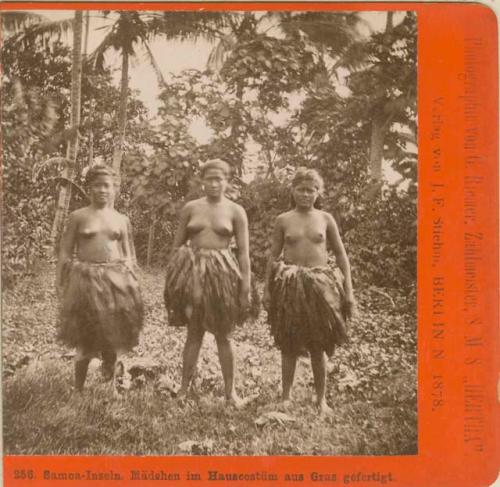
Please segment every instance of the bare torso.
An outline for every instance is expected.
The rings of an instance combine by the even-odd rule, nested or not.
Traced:
[[[112,208],[97,209],[86,207],[75,213],[76,220],[75,237],[76,251],[78,259],[82,261],[93,262],[107,262],[119,260],[125,258],[124,251],[124,242],[127,238],[127,226],[126,219]]]
[[[272,272],[273,264],[283,254],[285,263],[308,267],[326,266],[328,262],[328,249],[331,249],[335,256],[336,262],[344,277],[344,286],[346,307],[348,316],[352,316],[355,301],[353,294],[350,267],[346,252],[339,233],[338,227],[333,217],[328,213],[312,207],[315,200],[314,190],[309,187],[303,188],[298,185],[294,196],[300,205],[294,209],[278,216],[273,234],[269,260],[266,272],[266,284],[263,298],[265,306],[269,307],[270,299],[269,284]]]
[[[187,238],[191,243],[195,247],[207,249],[219,249],[228,247],[235,232],[234,226],[235,204],[225,198],[216,203],[210,203],[204,198],[190,202],[190,209],[189,218],[186,226]]]
[[[279,224],[282,231],[284,259],[286,263],[310,267],[326,265],[328,261],[327,240],[327,223],[324,212],[316,209],[313,209],[307,212],[300,212],[295,209],[281,215],[279,219]]]

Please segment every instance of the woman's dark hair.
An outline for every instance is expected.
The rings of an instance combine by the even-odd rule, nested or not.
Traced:
[[[119,186],[119,179],[115,170],[111,167],[107,165],[103,164],[96,164],[88,169],[85,178],[85,182],[87,186],[91,184],[97,177],[102,176],[108,176],[112,178],[114,182],[115,186]]]
[[[228,163],[221,159],[211,159],[202,164],[200,168],[201,172],[201,177],[203,178],[208,170],[213,169],[217,169],[222,171],[227,178],[230,177],[231,169]]]
[[[316,187],[318,189],[319,195],[314,204],[314,208],[321,209],[322,205],[322,197],[324,189],[324,180],[320,175],[315,169],[311,169],[304,167],[299,167],[296,172],[292,180],[291,187],[294,188],[303,182],[312,182]],[[291,198],[291,203],[293,209],[296,206],[294,198],[292,193]]]

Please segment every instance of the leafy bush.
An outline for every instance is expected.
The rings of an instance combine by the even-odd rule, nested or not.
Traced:
[[[269,251],[275,218],[281,213],[290,209],[290,196],[289,187],[285,178],[274,177],[265,179],[259,177],[246,186],[242,188],[241,195],[239,202],[246,210],[249,222],[250,246],[252,269],[259,277],[263,278],[265,273],[265,269]]]
[[[417,213],[416,200],[411,193],[399,192],[394,189],[385,190],[384,195],[371,200],[357,211],[356,219],[358,223],[345,237],[345,242],[350,254],[353,273],[358,282],[375,285],[380,287],[407,288],[414,287],[416,283],[417,233]]]
[[[36,90],[25,91],[19,82],[10,86],[10,90],[6,90],[2,110],[3,136],[3,174],[4,194],[3,201],[2,278],[4,286],[8,287],[22,275],[33,270],[37,260],[47,255],[47,249],[50,242],[50,235],[53,207],[53,184],[48,173],[38,180],[33,178],[34,164],[37,158],[36,146],[52,129],[56,121],[53,105]]]

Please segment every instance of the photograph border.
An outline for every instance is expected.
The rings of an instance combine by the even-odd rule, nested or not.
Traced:
[[[491,484],[498,475],[499,455],[499,404],[497,400],[497,381],[500,368],[498,281],[498,35],[496,14],[485,5],[468,3],[280,2],[125,2],[38,2],[5,2],[0,5],[0,10],[86,9],[177,10],[267,10],[397,11],[413,10],[417,13],[418,31],[418,236],[417,292],[418,351],[418,454],[409,456],[303,457],[217,457],[171,456],[167,457],[101,456],[4,456],[4,486],[53,486],[54,480],[44,479],[44,469],[69,473],[90,470],[107,476],[92,482],[92,486],[169,485],[180,487],[196,484],[215,486],[272,484],[266,481],[248,480],[244,476],[256,472],[276,472],[281,479],[271,485],[379,485],[383,476],[387,483],[400,486],[475,486]],[[182,479],[173,481],[130,481],[130,470],[179,472]],[[243,476],[238,480],[209,480],[208,472],[214,470]],[[285,473],[303,475],[304,480],[292,482],[284,480]],[[75,480],[63,482],[76,487],[89,485],[88,481]],[[123,473],[126,481],[113,481],[113,473]],[[202,480],[194,480],[193,473],[199,473]]]

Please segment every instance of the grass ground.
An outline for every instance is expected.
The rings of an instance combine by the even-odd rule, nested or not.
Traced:
[[[280,357],[269,336],[264,312],[258,320],[240,327],[234,335],[238,372],[238,389],[241,395],[257,394],[257,399],[241,412],[225,406],[222,400],[222,380],[213,336],[206,336],[190,401],[182,405],[172,398],[168,388],[180,378],[181,356],[185,330],[167,326],[162,302],[163,276],[161,272],[144,272],[143,291],[147,310],[146,325],[140,344],[128,358],[131,363],[141,357],[153,362],[154,374],[137,378],[120,399],[113,399],[109,384],[101,382],[98,359],[92,362],[85,393],[76,396],[71,391],[72,371],[71,352],[54,342],[57,304],[52,288],[53,268],[41,275],[25,279],[14,289],[4,292],[2,337],[4,449],[5,454],[111,454],[170,455],[183,454],[248,455],[415,455],[417,448],[416,374],[416,322],[413,304],[403,296],[388,291],[366,290],[358,295],[360,312],[351,326],[351,344],[338,350],[328,362],[328,400],[334,411],[333,417],[319,419],[312,405],[312,375],[308,360],[301,357],[298,366],[292,407],[282,414],[277,403],[280,387]]]

